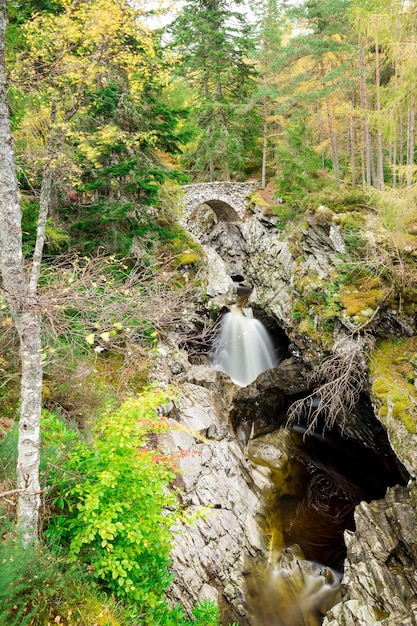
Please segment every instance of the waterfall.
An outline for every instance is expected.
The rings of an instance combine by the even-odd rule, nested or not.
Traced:
[[[272,557],[265,566],[259,563],[251,567],[246,579],[247,593],[250,600],[248,610],[250,617],[250,623],[259,626],[320,626],[326,612],[339,601],[341,596],[340,585],[340,575],[329,568],[304,560],[300,548],[296,545],[287,549],[279,556],[271,553]]]
[[[259,374],[278,365],[278,360],[273,343],[267,330],[261,322],[253,317],[252,308],[241,309],[235,306],[223,317],[221,331],[215,342],[212,363],[213,369],[227,373],[234,383],[244,387],[256,379]]]

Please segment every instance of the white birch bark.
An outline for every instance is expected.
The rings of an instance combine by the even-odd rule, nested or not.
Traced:
[[[24,270],[22,249],[21,211],[16,174],[13,143],[10,128],[4,61],[4,37],[7,20],[7,0],[0,0],[0,190],[0,263],[3,281],[2,286],[5,297],[9,305],[19,336],[22,374],[21,385],[21,405],[19,427],[17,477],[17,487],[19,491],[18,506],[18,526],[24,546],[36,539],[40,501],[39,472],[39,445],[42,377],[40,326],[36,308],[36,298],[28,293],[28,284]]]

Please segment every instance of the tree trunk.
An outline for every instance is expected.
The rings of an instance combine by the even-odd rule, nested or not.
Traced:
[[[210,178],[210,182],[214,182],[215,180],[215,174],[214,163],[213,158],[210,158],[209,165]]]
[[[29,286],[29,292],[33,297],[36,293],[40,272],[45,236],[46,224],[50,206],[52,185],[52,172],[49,158],[48,158],[43,170],[40,195],[36,242],[32,260],[32,265]]]
[[[365,153],[365,162],[366,184],[367,188],[371,186],[371,164],[372,156],[369,123],[367,109],[368,111],[368,105],[366,83],[366,68],[364,52],[362,45],[360,43],[359,48],[359,58],[360,80],[360,106],[365,111],[363,119],[363,141]]]
[[[55,136],[54,125],[56,122],[56,108],[54,103],[52,103],[51,110],[51,126],[47,143],[47,147],[46,160],[43,169],[41,186],[39,204],[39,208],[36,239],[34,251],[32,259],[32,265],[29,283],[29,293],[32,297],[36,294],[39,278],[45,238],[45,234],[46,224],[50,208],[53,176],[52,175],[52,168],[51,164],[58,151],[57,144],[58,142]]]
[[[383,153],[382,136],[380,119],[378,117],[377,144],[377,187],[382,190],[385,188],[383,166]],[[380,84],[380,70],[379,47],[379,42],[378,37],[376,37],[375,46],[375,75],[376,97],[376,109],[379,115],[381,109]]]
[[[333,127],[330,100],[328,96],[326,96],[326,105],[328,125],[331,143],[332,151],[333,162],[333,166],[336,182],[337,187],[340,188],[340,182],[339,163],[337,143],[337,139]]]
[[[23,489],[18,499],[18,528],[22,535],[23,544],[26,545],[37,537],[38,523],[38,515],[40,504],[39,470],[40,450],[40,421],[42,401],[42,376],[40,323],[36,310],[36,303],[32,302],[29,310],[14,316],[20,340],[20,353],[22,366],[21,379],[21,404],[19,426],[17,476],[17,487]]]
[[[224,160],[222,166],[222,179],[229,182],[230,180],[230,172],[229,165],[227,160]]]
[[[330,98],[327,94],[325,97],[326,105],[326,112],[327,116],[328,128],[330,139],[332,152],[333,168],[337,187],[340,188],[340,183],[339,162],[337,141],[337,137],[334,131],[332,118]],[[323,89],[325,89],[324,79],[325,73],[325,69],[323,63],[321,63],[321,74],[323,78]]]
[[[353,103],[354,102],[350,101],[350,153],[351,175],[351,182],[354,187],[356,183],[355,160],[355,130],[354,126],[353,107]]]
[[[265,190],[266,184],[266,178],[267,156],[268,134],[268,114],[267,99],[264,95],[263,102],[263,140],[262,163],[261,184],[261,188]]]
[[[4,293],[20,338],[20,352],[22,365],[21,398],[18,445],[17,486],[20,491],[18,501],[18,526],[24,546],[37,539],[38,517],[40,502],[39,473],[39,446],[42,378],[40,325],[36,309],[36,299],[28,293],[28,284],[24,270],[22,248],[21,211],[16,174],[13,143],[10,128],[4,60],[4,38],[7,21],[7,0],[0,0],[0,193],[0,261]]]
[[[404,133],[403,118],[400,114],[399,127],[399,165],[400,165],[398,173],[398,185],[401,187],[403,184],[403,179],[404,151]]]
[[[398,125],[396,117],[393,122],[394,126],[394,129],[392,143],[392,186],[395,190],[397,186],[397,170],[398,164],[397,145]],[[395,89],[398,90],[398,61],[395,57]]]
[[[415,106],[414,97],[412,94],[410,98],[408,121],[408,139],[407,162],[407,186],[409,189],[412,185],[414,169],[414,159],[415,149],[414,145],[415,139]]]

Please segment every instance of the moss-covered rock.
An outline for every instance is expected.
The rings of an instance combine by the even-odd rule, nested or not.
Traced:
[[[341,305],[345,311],[346,315],[353,317],[356,323],[362,323],[369,319],[380,304],[386,299],[390,292],[389,286],[384,286],[378,278],[363,277],[356,280],[352,283],[342,285],[339,292],[339,300]]]
[[[397,454],[412,475],[417,475],[417,406],[416,367],[417,337],[413,336],[407,339],[394,341],[390,340],[381,341],[371,355],[369,364],[372,386],[372,393],[379,417],[387,430],[391,441]]]

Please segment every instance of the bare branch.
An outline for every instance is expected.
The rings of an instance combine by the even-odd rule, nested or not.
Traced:
[[[313,374],[310,381],[311,385],[317,385],[314,391],[306,397],[296,401],[290,407],[288,413],[289,421],[298,422],[305,419],[307,423],[306,434],[314,431],[323,419],[323,429],[332,429],[337,421],[342,427],[346,418],[353,411],[359,400],[361,392],[365,389],[367,377],[360,348],[354,348],[346,352],[332,355],[326,359]]]

